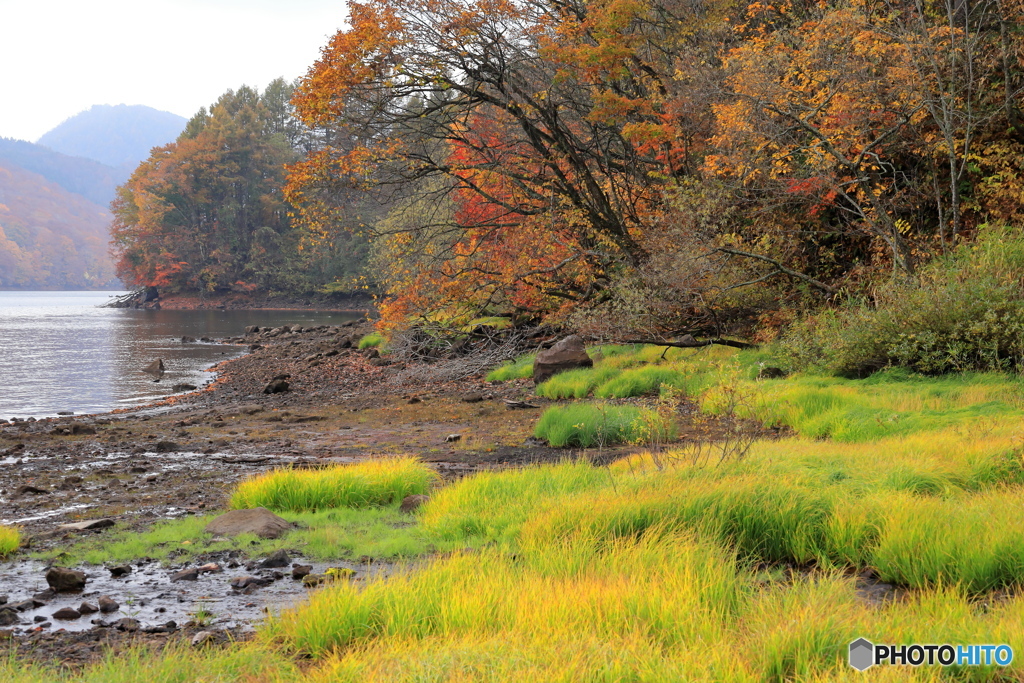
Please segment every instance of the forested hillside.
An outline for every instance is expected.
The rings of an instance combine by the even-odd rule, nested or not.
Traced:
[[[112,263],[108,255],[108,228],[111,216],[106,209],[64,189],[40,176],[0,159],[0,289],[92,289],[113,288],[117,285]]]
[[[116,187],[125,181],[130,176],[130,170],[123,168],[115,168],[90,159],[65,155],[43,146],[25,141],[0,138],[0,159],[30,172],[38,174],[62,187],[69,192],[81,195],[93,203],[106,207],[114,199]]]
[[[567,320],[597,331],[611,327],[619,334],[690,332],[712,334],[774,328],[802,311],[847,294],[869,294],[878,279],[911,277],[929,259],[972,237],[981,223],[1020,225],[1024,132],[1020,104],[1024,76],[1021,3],[690,3],[667,0],[520,3],[501,0],[455,2],[374,0],[351,4],[350,28],[335,35],[300,85],[294,102],[304,125],[321,132],[322,145],[291,169],[287,194],[309,234],[329,236],[354,226],[341,215],[352,187],[376,196],[389,213],[371,226],[379,280],[388,297],[384,319],[394,325],[441,310]]]
[[[337,239],[303,243],[303,236],[292,224],[291,211],[282,195],[286,164],[295,162],[310,144],[309,133],[290,116],[291,85],[278,78],[262,94],[247,86],[225,93],[208,111],[204,107],[190,120],[176,142],[155,149],[120,189],[112,208],[115,216],[112,233],[118,273],[126,284],[158,286],[169,291],[210,292],[215,291],[308,292],[325,283],[351,276],[361,263],[361,239],[343,235]]]
[[[38,140],[39,144],[66,155],[92,159],[108,166],[117,167],[130,171],[149,155],[150,150],[154,147],[166,144],[174,140],[184,128],[185,119],[178,115],[144,106],[119,104],[121,105],[96,105],[68,119],[46,133]]]

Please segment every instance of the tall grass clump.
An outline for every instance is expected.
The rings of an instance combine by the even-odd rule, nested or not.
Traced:
[[[379,347],[383,341],[383,337],[378,333],[372,333],[362,337],[358,344],[358,349],[363,350],[369,348]]]
[[[508,361],[502,365],[488,373],[486,377],[486,381],[493,382],[503,382],[515,379],[527,379],[532,377],[533,365],[536,354],[528,354],[518,358],[513,361]]]
[[[425,494],[438,477],[435,471],[416,458],[408,457],[369,459],[358,464],[333,466],[318,470],[300,470],[280,469],[245,480],[236,487],[228,505],[233,509],[264,507],[277,510],[312,511],[335,507],[387,506],[413,494]]]
[[[656,411],[629,405],[617,405],[606,403],[577,403],[565,406],[554,406],[547,409],[537,423],[534,435],[556,447],[580,447],[603,446],[620,443],[634,443],[652,441],[662,442],[675,437],[676,426]]]
[[[1021,371],[1024,367],[1024,294],[1019,283],[1019,275],[1024,269],[1024,237],[1016,230],[986,226],[974,243],[963,242],[956,250],[931,262],[914,280],[891,281],[877,288],[874,303],[854,303],[804,319],[789,332],[782,345],[797,366],[819,369],[844,376],[865,376],[886,366],[899,366],[930,374],[967,371]]]
[[[14,552],[20,546],[20,532],[14,528],[0,525],[0,557],[8,555]]]

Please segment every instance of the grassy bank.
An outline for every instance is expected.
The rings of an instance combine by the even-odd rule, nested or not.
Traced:
[[[86,681],[191,681],[198,676],[225,681],[800,681],[862,680],[845,662],[847,644],[860,636],[877,643],[1006,643],[1024,652],[1024,597],[1015,589],[1024,583],[1024,449],[1020,384],[1012,377],[995,374],[929,378],[891,371],[860,381],[797,375],[783,380],[756,380],[764,357],[722,350],[669,352],[628,349],[606,354],[594,368],[562,381],[590,385],[589,394],[682,389],[706,410],[749,416],[794,430],[788,438],[756,442],[739,457],[717,457],[722,444],[710,441],[643,452],[600,469],[582,461],[479,473],[435,490],[412,528],[377,528],[373,538],[410,539],[409,551],[447,550],[415,569],[384,580],[331,584],[263,625],[254,641],[220,651],[173,650],[159,656],[121,655],[68,678]],[[1024,667],[1017,661],[1010,667],[875,667],[871,680],[1021,680]],[[280,496],[265,499],[279,508],[319,510],[285,515],[375,515],[386,524],[394,507],[364,507],[353,499],[311,505]],[[893,584],[903,592],[900,599],[882,602],[865,597],[858,574]],[[16,681],[57,680],[61,674],[0,662],[0,678]],[[415,483],[418,465],[413,461],[403,476]],[[278,542],[292,544],[302,529]]]

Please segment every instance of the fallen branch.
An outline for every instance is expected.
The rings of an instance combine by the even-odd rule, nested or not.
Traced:
[[[727,247],[719,247],[716,251],[724,253],[763,261],[772,264],[782,273],[805,282],[834,295],[839,293],[837,289],[803,273],[791,269],[781,264],[778,260],[765,256],[753,253],[742,251]]]

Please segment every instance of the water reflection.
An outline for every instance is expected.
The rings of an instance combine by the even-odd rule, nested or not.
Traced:
[[[240,334],[246,325],[264,326],[338,324],[361,315],[349,312],[220,310],[216,311],[145,311],[95,308],[117,292],[0,292],[0,418],[53,416],[58,412],[95,413],[156,400],[171,394],[174,384],[186,383],[200,386],[213,376],[204,370],[219,361],[242,354],[244,348],[208,343],[181,343],[182,336],[215,338]],[[162,359],[167,370],[158,383],[142,369],[155,359]]]

